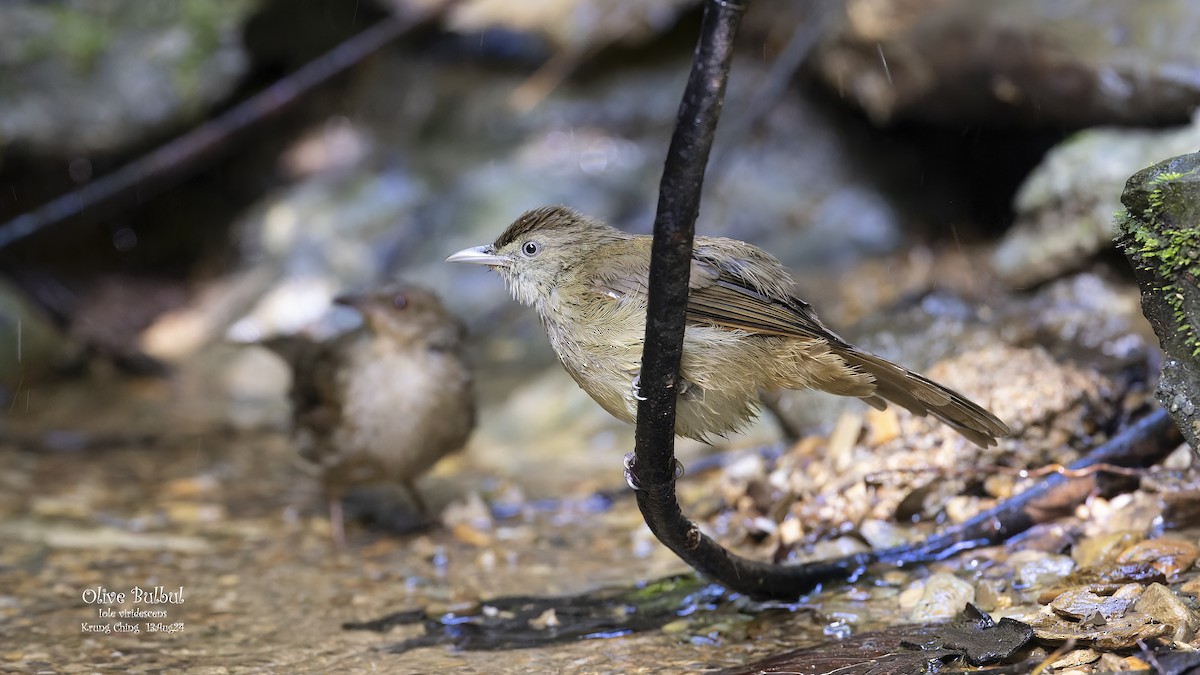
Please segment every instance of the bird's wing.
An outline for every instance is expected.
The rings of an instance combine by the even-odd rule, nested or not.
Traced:
[[[716,275],[697,284],[694,273],[688,301],[687,314],[689,321],[711,323],[725,327],[753,332],[824,340],[838,346],[849,346],[842,338],[822,324],[808,305],[793,297],[777,298],[769,296],[740,278],[725,271],[719,271]]]
[[[340,343],[345,337],[335,339],[333,345],[324,344],[301,336],[284,336],[267,341],[266,345],[285,359],[292,368],[292,381],[289,393],[294,430],[308,433],[319,443],[331,437],[341,418],[341,396],[337,374],[342,363]]]
[[[700,237],[693,252],[686,317],[690,322],[712,324],[759,333],[821,339],[837,346],[849,346],[847,342],[819,321],[811,306],[793,295],[791,278],[779,262],[761,250],[737,240]],[[649,255],[649,238],[639,239],[636,246],[627,248],[620,255],[625,260],[615,261],[612,255],[599,256],[605,264],[596,266],[601,271],[593,276],[593,288],[596,293],[620,300],[635,298],[643,303],[648,291]]]
[[[877,408],[885,407],[884,399],[892,401],[919,415],[933,414],[974,442],[984,447],[995,444],[996,437],[1009,434],[1009,428],[992,414],[958,393],[890,361],[857,349],[823,324],[809,305],[794,296],[790,277],[777,261],[759,249],[733,240],[698,238],[693,255],[687,310],[688,322],[712,324],[759,334],[789,336],[823,341],[850,366],[873,377],[876,385],[873,395],[863,398]],[[608,266],[626,270],[619,275],[604,278],[596,289],[617,299],[640,293],[643,302],[648,287],[648,256],[642,265]]]

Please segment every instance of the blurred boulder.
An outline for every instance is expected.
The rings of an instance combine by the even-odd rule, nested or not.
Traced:
[[[15,398],[40,385],[54,370],[66,365],[78,355],[78,350],[62,332],[56,329],[45,315],[34,310],[24,299],[19,291],[5,281],[0,280],[0,399],[10,414],[17,410]]]
[[[190,0],[186,2],[147,3],[136,0],[67,0],[60,2],[12,0],[0,4],[0,123],[0,157],[8,145],[36,155],[82,155],[120,150],[151,135],[178,126],[229,95],[249,65],[241,43],[241,26],[261,0]]]
[[[1079,128],[1101,124],[1146,125],[1183,122],[1200,101],[1200,53],[1194,47],[1200,40],[1200,5],[1186,0],[1004,0],[850,0],[845,3],[845,22],[826,38],[817,55],[817,68],[830,87],[861,106],[878,125],[904,120],[946,124],[1023,125]]]
[[[1199,114],[1189,126],[1166,130],[1099,128],[1080,132],[1053,149],[1021,186],[1015,198],[1016,223],[1005,235],[992,258],[996,271],[1005,282],[1014,287],[1024,287],[1044,282],[1083,267],[1095,254],[1112,246],[1113,236],[1112,217],[1120,208],[1120,193],[1129,175],[1161,159],[1200,148],[1200,118]]]
[[[467,33],[477,33],[494,29],[536,33],[560,48],[583,52],[615,43],[635,43],[642,42],[672,27],[682,12],[699,3],[695,0],[540,0],[536,2],[514,3],[503,0],[467,0],[452,3],[446,23],[449,30]],[[445,0],[381,0],[383,4],[401,11],[442,7],[451,4]]]

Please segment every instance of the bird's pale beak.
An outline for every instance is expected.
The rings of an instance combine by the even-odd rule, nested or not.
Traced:
[[[485,245],[466,249],[454,253],[447,258],[445,262],[456,262],[498,267],[507,267],[511,264],[507,257],[495,255],[492,245]]]

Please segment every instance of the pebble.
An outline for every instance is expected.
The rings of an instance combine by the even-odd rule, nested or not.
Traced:
[[[1147,587],[1133,607],[1161,624],[1172,626],[1174,630],[1173,637],[1177,642],[1190,642],[1200,628],[1200,615],[1185,604],[1179,596],[1162,584],[1155,583]]]
[[[1009,564],[1015,569],[1014,577],[1017,581],[1018,588],[1025,588],[1050,585],[1055,583],[1072,572],[1075,567],[1075,562],[1069,557],[1064,555],[1048,554],[1031,550],[1023,550],[1015,553],[1010,557]]]
[[[1085,538],[1080,541],[1072,548],[1071,557],[1080,568],[1096,567],[1102,564],[1113,562],[1121,552],[1142,539],[1142,535],[1132,532],[1108,532]]]
[[[972,584],[949,573],[937,573],[927,579],[920,599],[910,612],[910,620],[921,623],[951,619],[962,611],[966,604],[975,601],[975,590]]]
[[[976,583],[975,594],[975,603],[978,608],[986,612],[990,612],[1011,607],[1013,603],[1012,597],[1003,591],[1007,588],[1007,582],[1002,579],[981,579]]]
[[[1059,659],[1051,663],[1050,666],[1056,672],[1061,669],[1080,666],[1095,662],[1101,658],[1101,654],[1091,649],[1076,649],[1068,653]]]
[[[1138,563],[1148,563],[1152,568],[1162,572],[1168,581],[1173,581],[1182,573],[1191,569],[1200,553],[1195,545],[1180,539],[1163,537],[1139,542],[1121,552],[1117,559],[1119,564]]]
[[[891,548],[906,544],[911,541],[911,529],[900,527],[893,523],[877,519],[866,519],[859,525],[859,532],[872,548],[878,550]]]
[[[1085,589],[1070,589],[1062,593],[1050,603],[1050,607],[1059,614],[1068,618],[1079,620],[1087,619],[1098,613],[1108,621],[1125,614],[1134,603],[1134,599],[1112,596],[1106,597],[1097,595]]]

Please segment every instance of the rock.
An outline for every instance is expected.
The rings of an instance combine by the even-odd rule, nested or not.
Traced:
[[[951,619],[960,613],[966,605],[974,600],[975,590],[972,584],[949,573],[938,573],[929,577],[925,582],[921,598],[910,612],[910,619],[915,622],[924,623]]]
[[[1194,72],[1200,64],[1194,45],[1200,40],[1200,10],[1187,0],[1157,2],[1153,11],[1124,0],[1010,0],[1006,2],[926,0],[856,0],[846,3],[844,25],[826,37],[817,54],[817,69],[831,88],[860,105],[878,124],[907,120],[948,124],[1014,124],[1080,127],[1099,124],[1158,124],[1183,121],[1200,99],[1197,79],[1179,75]]]
[[[1172,591],[1164,585],[1156,583],[1149,586],[1134,605],[1135,610],[1148,616],[1156,622],[1169,626],[1173,629],[1174,639],[1179,642],[1190,642],[1200,628],[1200,616],[1194,608],[1188,606]]]
[[[0,149],[14,145],[31,154],[73,156],[115,151],[176,126],[228,95],[248,68],[248,58],[241,45],[241,28],[260,0],[202,0],[148,5],[137,0],[42,2],[35,0],[15,0],[0,4],[0,89],[6,93],[0,101]]]
[[[281,333],[290,334],[313,326],[329,313],[332,298],[345,290],[365,287],[385,278],[385,270],[397,249],[425,239],[421,222],[413,217],[413,209],[428,190],[417,178],[401,170],[380,170],[361,165],[349,170],[320,174],[266,198],[244,215],[239,226],[243,257],[261,273],[253,280],[259,287],[253,307],[230,328],[230,336],[237,341],[250,342]],[[226,295],[245,294],[244,289],[230,289]],[[332,317],[331,323],[348,320]],[[327,332],[338,332],[331,326]]]
[[[1060,658],[1050,663],[1049,666],[1056,672],[1069,668],[1081,666],[1097,661],[1101,658],[1101,654],[1095,650],[1089,649],[1077,649],[1069,652]]]
[[[1110,621],[1075,621],[1061,617],[1048,607],[1038,614],[1026,617],[1026,621],[1033,629],[1036,637],[1040,640],[1057,643],[1072,640],[1094,645],[1097,649],[1110,650],[1131,649],[1143,642],[1166,636],[1172,632],[1171,627],[1153,622],[1149,616],[1136,611],[1129,612]]]
[[[1152,330],[1142,314],[1137,289],[1125,281],[1094,273],[1081,273],[1048,283],[1024,303],[1007,311],[1001,321],[1011,331],[1021,335],[1015,341],[1030,340],[1042,346],[1058,360],[1085,364],[1118,382],[1118,390],[1126,391],[1133,385],[1140,390],[1158,356]]]
[[[1159,338],[1161,346],[1166,355],[1156,393],[1159,403],[1169,411],[1192,449],[1200,448],[1200,227],[1200,153],[1171,158],[1135,174],[1129,179],[1121,199],[1127,210],[1118,215],[1118,242],[1129,260],[1142,291],[1143,310]]]
[[[1108,566],[1099,568],[1077,569],[1053,587],[1047,588],[1037,595],[1038,603],[1049,604],[1060,595],[1068,591],[1087,591],[1096,595],[1135,598],[1140,594],[1144,584],[1164,581],[1165,577],[1160,572],[1145,565]]]
[[[868,543],[873,550],[883,550],[911,543],[913,539],[911,529],[901,527],[894,523],[875,519],[863,520],[859,528],[859,532]]]
[[[1165,537],[1140,542],[1121,552],[1116,561],[1118,564],[1145,563],[1162,573],[1168,582],[1174,582],[1180,574],[1191,569],[1197,559],[1198,551],[1196,545],[1181,539]]]
[[[975,588],[975,603],[978,608],[986,612],[993,612],[1000,610],[1007,609],[1013,605],[1013,596],[1007,592],[1008,585],[1006,579],[996,578],[985,578],[978,581]]]
[[[1143,533],[1118,531],[1101,533],[1095,536],[1082,539],[1073,546],[1071,553],[1072,558],[1080,568],[1096,567],[1100,565],[1113,562],[1121,552],[1144,537]]]
[[[469,33],[478,33],[495,29],[536,33],[574,54],[583,54],[616,42],[634,44],[641,42],[672,27],[682,12],[697,4],[696,0],[545,0],[515,5],[497,0],[468,0],[464,2],[446,3],[441,0],[383,0],[404,13],[416,8],[450,4],[447,26],[451,30]]]
[[[1041,163],[1024,181],[1014,199],[1016,220],[993,255],[993,263],[999,276],[1012,287],[1021,288],[1041,283],[1084,266],[1095,254],[1112,246],[1112,214],[1120,209],[1119,194],[1130,174],[1158,160],[1190,151],[1200,145],[1200,114],[1188,126],[1167,130],[1100,128],[1082,131],[1052,149]]]
[[[1074,562],[1067,556],[1043,553],[1038,551],[1025,550],[1014,553],[1009,559],[1009,563],[1014,569],[1014,587],[1020,589],[1049,585],[1056,582],[1071,573],[1074,568]]]
[[[1086,530],[1089,536],[1106,532],[1129,532],[1136,533],[1144,537],[1161,530],[1163,526],[1163,502],[1160,495],[1139,491],[1116,495],[1110,500],[1096,498],[1087,502],[1084,512],[1087,516]]]
[[[1161,495],[1164,507],[1163,515],[1165,523],[1172,525],[1191,523],[1200,519],[1200,476],[1192,468],[1169,468],[1167,464],[1181,459],[1184,467],[1194,467],[1197,459],[1188,444],[1184,443],[1164,462],[1165,471],[1157,472],[1153,477],[1143,481],[1142,489]]]
[[[1051,609],[1063,616],[1075,620],[1084,620],[1098,613],[1106,622],[1121,616],[1134,604],[1134,599],[1115,596],[1102,597],[1084,589],[1071,589],[1057,596],[1050,604]]]
[[[1000,440],[998,447],[1008,463],[1019,462],[1025,467],[1067,461],[1066,448],[1084,449],[1090,446],[1092,432],[1109,422],[1122,394],[1111,380],[1092,370],[1056,360],[1040,347],[1026,348],[995,345],[938,362],[924,372],[927,377],[952,387],[990,410],[1009,425],[1013,435]],[[922,444],[936,445],[959,452],[978,452],[982,459],[994,451],[976,449],[950,429],[932,419],[900,411],[902,438],[911,446],[916,438]],[[886,444],[882,452],[899,451],[895,444]]]
[[[14,403],[12,399],[41,383],[58,368],[66,364],[79,350],[41,314],[33,310],[16,289],[0,279],[0,399],[11,414],[22,414],[25,406]]]

